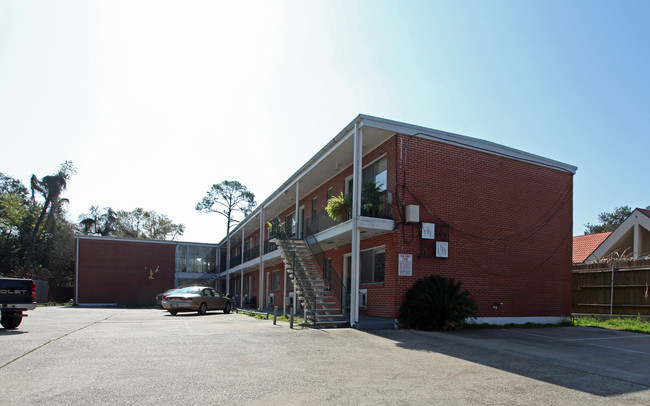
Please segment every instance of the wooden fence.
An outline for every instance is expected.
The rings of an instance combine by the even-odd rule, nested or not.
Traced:
[[[650,260],[631,260],[619,259],[608,263],[596,264],[579,264],[573,266],[573,280],[572,313],[588,314],[639,315],[650,315],[650,301],[648,288],[650,281]]]

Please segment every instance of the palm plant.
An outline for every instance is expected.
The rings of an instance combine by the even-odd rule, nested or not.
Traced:
[[[473,299],[469,297],[469,291],[461,291],[462,283],[456,281],[452,278],[444,278],[438,275],[434,275],[419,280],[406,292],[406,301],[400,309],[400,323],[403,327],[424,330],[451,330],[459,328],[466,318],[476,316],[476,305]]]

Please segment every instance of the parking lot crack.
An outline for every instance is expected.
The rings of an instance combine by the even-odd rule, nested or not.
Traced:
[[[102,319],[93,322],[55,338],[49,340],[36,347],[13,359],[0,366],[0,370],[7,366],[48,345],[70,335],[85,329],[94,325],[105,321],[119,313],[114,313]]]

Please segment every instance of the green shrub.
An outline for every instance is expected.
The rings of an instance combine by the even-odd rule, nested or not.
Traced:
[[[434,275],[419,280],[407,291],[405,304],[400,308],[399,322],[402,327],[424,330],[451,330],[459,328],[467,317],[475,317],[476,307],[474,300],[470,298],[468,291],[461,291],[462,283],[456,281],[452,278],[444,278],[438,275]]]
[[[345,195],[342,193],[338,196],[334,196],[328,200],[325,208],[329,216],[333,219],[339,221],[347,221],[350,217],[352,206],[352,197],[349,195]]]

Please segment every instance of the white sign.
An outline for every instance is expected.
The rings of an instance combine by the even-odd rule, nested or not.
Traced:
[[[398,254],[398,261],[399,264],[398,269],[398,276],[412,276],[412,254]]]
[[[422,223],[422,239],[435,239],[435,224],[433,223]]]
[[[438,241],[437,243],[436,241],[436,257],[447,258],[448,258],[448,242],[442,242]]]

